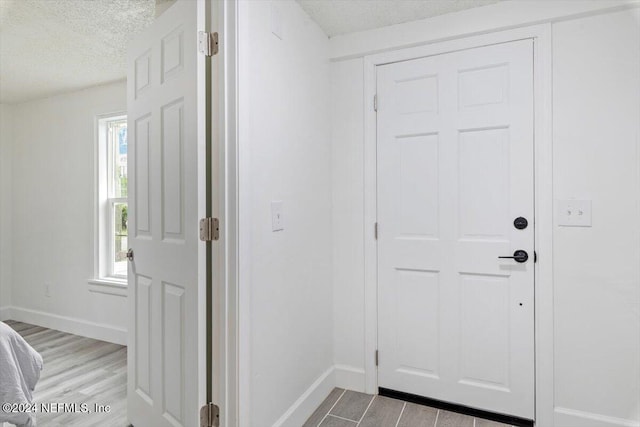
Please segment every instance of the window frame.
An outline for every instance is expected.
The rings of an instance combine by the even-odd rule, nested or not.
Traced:
[[[95,211],[94,232],[94,275],[89,281],[91,291],[126,296],[127,275],[118,274],[114,271],[115,261],[114,257],[115,231],[114,210],[117,203],[128,203],[128,197],[112,197],[111,189],[113,178],[113,170],[115,151],[110,147],[108,131],[110,123],[120,121],[127,120],[126,112],[116,112],[107,114],[96,116],[95,121],[96,142],[95,147],[95,188],[94,207]]]

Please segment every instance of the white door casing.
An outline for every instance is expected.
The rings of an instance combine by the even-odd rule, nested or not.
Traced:
[[[204,184],[198,173],[197,68],[197,48],[196,1],[178,0],[129,45],[127,94],[128,98],[129,182],[129,240],[135,256],[128,273],[129,324],[128,335],[128,419],[135,427],[194,426],[199,424],[199,408],[204,402],[205,369],[198,348],[203,348],[199,328],[202,317],[202,305],[198,301],[199,283],[204,270],[198,262],[198,194]]]
[[[377,66],[377,189],[379,233],[378,242],[378,386],[481,409],[530,419],[534,419],[534,256],[533,41],[524,40]],[[530,254],[525,264],[497,257],[512,255],[518,248]],[[530,225],[522,231],[513,227],[514,218],[526,217]]]

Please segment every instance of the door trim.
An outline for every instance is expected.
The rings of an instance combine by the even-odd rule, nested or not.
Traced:
[[[231,427],[237,426],[239,415],[237,392],[238,386],[238,374],[237,265],[237,141],[237,83],[236,49],[237,31],[237,3],[219,0],[197,0],[198,16],[197,21],[198,31],[217,32],[220,38],[219,54],[209,57],[198,54],[198,61],[206,62],[206,70],[197,77],[203,90],[199,91],[198,103],[203,107],[199,110],[203,115],[199,118],[200,130],[207,130],[199,141],[199,162],[203,163],[199,172],[204,175],[208,186],[198,196],[200,217],[217,217],[220,222],[220,239],[215,242],[199,243],[199,264],[206,266],[206,285],[199,288],[201,304],[206,305],[206,311],[199,322],[202,346],[199,363],[207,367],[207,379],[200,393],[210,402],[220,407],[220,425]]]
[[[364,82],[364,264],[365,290],[365,392],[376,394],[378,389],[377,372],[374,355],[377,348],[378,322],[377,297],[377,242],[373,232],[377,217],[377,163],[376,158],[377,142],[376,115],[371,102],[376,93],[376,67],[385,64],[525,39],[534,39],[534,149],[535,247],[538,257],[534,270],[535,301],[535,416],[537,425],[553,426],[553,304],[552,227],[553,223],[552,134],[551,110],[552,104],[551,23],[527,27],[464,38],[367,56],[363,58]]]
[[[198,148],[197,167],[198,181],[205,184],[198,187],[198,218],[211,216],[212,202],[210,195],[218,185],[217,181],[211,176],[212,163],[213,159],[209,152],[214,148],[215,140],[211,131],[211,123],[214,118],[211,108],[211,102],[213,94],[210,76],[211,72],[211,59],[197,52],[197,98]],[[199,303],[198,336],[199,347],[198,352],[198,363],[205,377],[199,384],[199,396],[201,396],[201,404],[211,403],[212,395],[212,386],[214,379],[212,366],[213,330],[212,320],[213,300],[210,295],[213,288],[213,278],[211,272],[211,264],[213,260],[212,242],[198,242],[198,267],[200,271],[199,277],[198,298]],[[196,31],[210,31],[210,3],[204,0],[198,0],[196,6]]]
[[[213,391],[213,402],[220,405],[220,425],[228,427],[238,427],[242,421],[240,414],[240,396],[241,388],[239,371],[245,367],[240,356],[239,311],[239,234],[238,223],[239,219],[238,146],[238,5],[236,1],[214,0],[206,0],[212,2],[212,31],[219,32],[220,42],[219,53],[215,57],[212,67],[212,83],[213,136],[217,146],[212,153],[216,158],[214,163],[217,169],[212,175],[218,186],[218,191],[213,196],[213,215],[220,218],[221,237],[214,247],[212,258],[214,272],[213,287],[214,308]]]

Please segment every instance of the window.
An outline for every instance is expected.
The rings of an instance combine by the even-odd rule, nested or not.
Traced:
[[[99,118],[97,125],[98,138],[97,151],[97,191],[96,216],[97,220],[96,241],[96,267],[94,284],[113,283],[122,285],[126,284],[127,273],[128,227],[127,178],[127,120],[125,115],[113,115]]]
[[[110,230],[108,230],[110,251],[109,262],[110,276],[126,278],[127,272],[127,261],[126,257],[127,247],[127,221],[128,217],[127,194],[127,118],[107,121],[108,169],[108,201],[107,206],[109,218]]]

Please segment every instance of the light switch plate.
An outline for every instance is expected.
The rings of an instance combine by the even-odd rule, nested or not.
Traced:
[[[592,226],[592,200],[579,200],[569,199],[567,200],[557,200],[556,203],[557,208],[556,211],[557,224],[560,226],[588,227]]]
[[[284,230],[283,201],[272,201],[271,204],[272,226],[272,231],[279,231]]]

